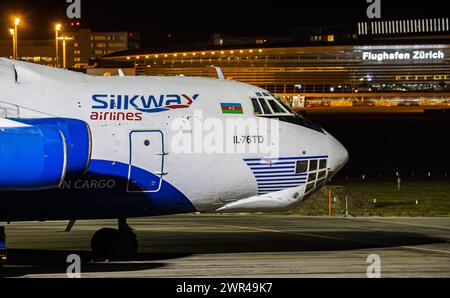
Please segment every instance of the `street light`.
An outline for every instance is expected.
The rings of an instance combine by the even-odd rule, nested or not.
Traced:
[[[19,17],[18,19],[17,16],[14,20],[14,32],[15,48],[14,59],[18,59],[18,26],[19,26],[21,21]]]
[[[64,37],[58,37],[58,40],[62,40],[63,42],[63,68],[66,68],[66,43],[68,40],[72,40],[74,38],[70,37],[62,36]]]
[[[55,48],[56,52],[55,61],[56,67],[59,67],[59,46],[58,42],[59,36],[58,37],[60,29],[61,31],[62,25],[60,24],[56,24],[55,29]]]
[[[13,54],[12,56],[14,60],[15,58],[16,49],[15,38],[15,30],[12,28],[10,28],[9,31],[12,37],[13,50]]]

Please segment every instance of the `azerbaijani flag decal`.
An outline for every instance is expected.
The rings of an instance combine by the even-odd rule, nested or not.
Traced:
[[[239,103],[221,103],[221,108],[223,113],[226,114],[243,114],[243,112],[242,105]]]

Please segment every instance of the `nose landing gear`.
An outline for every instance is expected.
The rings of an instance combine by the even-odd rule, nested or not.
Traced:
[[[104,228],[96,232],[91,239],[91,248],[95,257],[108,259],[127,258],[133,257],[137,252],[138,247],[137,236],[127,224],[126,218],[118,218],[118,229]]]

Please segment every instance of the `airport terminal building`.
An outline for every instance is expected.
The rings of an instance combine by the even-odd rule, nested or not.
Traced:
[[[84,69],[88,68],[91,61],[108,54],[133,49],[139,49],[140,37],[138,33],[127,31],[114,31],[106,32],[94,31],[86,27],[79,27],[73,24],[66,25],[64,31],[60,32],[60,35],[70,38],[67,42],[66,47],[66,60],[68,68],[78,70]],[[55,57],[56,52],[55,45],[55,39],[37,40],[33,40],[19,39],[18,59],[22,61],[37,63],[49,66],[55,66],[57,63]],[[0,57],[5,57],[12,58],[12,40],[0,40]],[[63,46],[61,40],[59,43],[59,54],[62,56]],[[59,64],[62,64],[62,57],[60,58]]]
[[[221,67],[226,78],[244,82],[262,87],[278,95],[298,109],[356,109],[406,111],[432,109],[447,109],[450,98],[450,34],[448,17],[435,19],[383,21],[363,22],[353,25],[293,29],[289,37],[260,36],[240,38],[214,35],[209,44],[192,47],[181,47],[170,50],[144,50],[120,52],[105,56],[103,59],[106,64],[114,62],[134,65],[137,75],[167,76],[180,75],[218,77],[214,67]]]

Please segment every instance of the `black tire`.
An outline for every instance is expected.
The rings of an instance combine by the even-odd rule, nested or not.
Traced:
[[[116,242],[116,257],[121,258],[130,258],[136,255],[138,247],[138,243],[136,234],[131,231],[118,231]]]
[[[136,255],[138,247],[137,236],[131,231],[119,231],[115,229],[108,228],[104,228],[96,232],[93,236],[91,242],[91,248],[95,257],[100,258],[113,259],[117,259],[130,258]]]
[[[108,259],[114,257],[116,249],[116,242],[118,231],[115,229],[107,228],[103,228],[96,232],[93,236],[91,240],[91,248],[95,257],[106,258]]]

